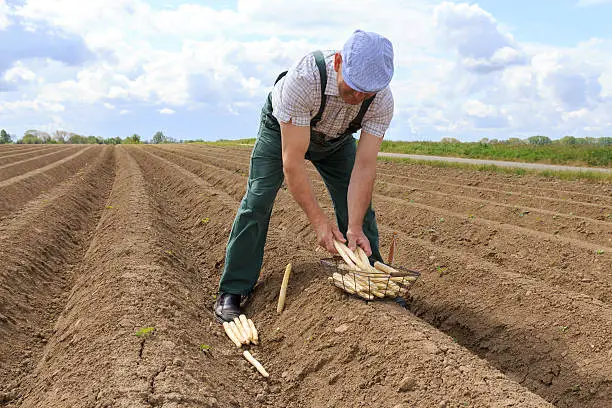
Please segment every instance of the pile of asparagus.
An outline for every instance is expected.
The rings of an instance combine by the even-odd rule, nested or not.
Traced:
[[[231,322],[224,322],[223,327],[227,335],[234,344],[240,349],[243,345],[247,345],[251,344],[258,345],[259,343],[258,332],[252,320],[248,318],[243,314]],[[269,375],[262,365],[251,354],[248,350],[243,351],[243,356],[260,372],[262,376],[269,377]]]
[[[328,279],[337,287],[351,294],[354,294],[367,300],[372,300],[376,298],[392,297],[393,298],[404,295],[407,290],[405,284],[411,281],[415,281],[416,277],[409,275],[381,262],[375,262],[373,267],[363,249],[358,246],[354,251],[344,244],[335,239],[334,244],[339,254],[346,263],[337,265],[338,269],[346,271],[344,274],[336,272]]]

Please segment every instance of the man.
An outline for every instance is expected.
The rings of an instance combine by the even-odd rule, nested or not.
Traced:
[[[393,97],[388,86],[393,76],[393,48],[389,40],[379,34],[357,30],[350,37],[340,52],[316,52],[306,55],[278,78],[262,110],[259,133],[251,157],[247,190],[236,215],[228,242],[224,271],[220,279],[219,292],[214,311],[220,321],[229,321],[240,314],[241,300],[250,294],[259,277],[269,222],[275,198],[284,178],[292,196],[305,212],[316,233],[319,245],[335,254],[333,239],[346,243],[353,250],[359,245],[372,260],[383,261],[379,250],[378,231],[371,201],[376,168],[376,160],[382,140],[393,116]],[[321,175],[333,201],[337,224],[328,218],[318,204],[310,182],[304,159],[310,160]],[[358,148],[352,135],[361,128]]]

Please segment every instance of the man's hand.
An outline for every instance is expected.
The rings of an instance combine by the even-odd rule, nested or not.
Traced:
[[[361,247],[368,256],[371,256],[372,253],[370,243],[368,239],[363,232],[364,231],[360,228],[351,229],[347,230],[348,246],[353,252],[357,246]]]
[[[314,229],[317,235],[318,244],[332,254],[336,254],[337,252],[335,248],[333,240],[337,240],[343,243],[346,243],[346,240],[334,222],[331,221],[325,216],[312,223]]]

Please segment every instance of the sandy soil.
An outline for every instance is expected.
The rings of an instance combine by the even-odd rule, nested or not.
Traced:
[[[211,314],[231,223],[245,188],[250,150],[204,146],[166,145],[162,146],[0,147],[0,406],[15,407],[354,407],[465,406],[488,407],[604,407],[611,406],[612,385],[612,186],[597,184],[380,162],[374,200],[385,254],[393,231],[399,234],[398,264],[423,272],[412,291],[406,309],[392,301],[363,302],[332,287],[318,261],[327,255],[316,248],[314,232],[285,187],[280,190],[273,213],[261,278],[246,311],[259,327],[263,344],[249,348],[272,375],[265,381],[243,358]],[[276,302],[284,268],[289,261],[294,265],[285,313],[276,315]],[[331,216],[331,204],[316,172],[309,166],[318,196]],[[149,334],[138,336],[142,328],[152,328]]]

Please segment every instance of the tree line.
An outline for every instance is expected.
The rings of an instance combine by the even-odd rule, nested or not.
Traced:
[[[27,130],[21,138],[9,134],[5,129],[0,129],[0,144],[8,144],[10,143],[23,144],[109,144],[113,145],[118,144],[134,144],[149,143],[143,140],[141,136],[136,134],[123,138],[119,137],[115,137],[105,138],[97,136],[84,136],[76,133],[60,130],[55,131],[51,134],[41,131],[35,129]],[[163,132],[159,131],[154,134],[150,143],[157,144],[166,143],[177,143],[176,139],[166,136]]]
[[[124,138],[118,137],[103,138],[96,136],[84,136],[71,132],[61,130],[57,130],[52,134],[34,129],[26,131],[23,137],[20,139],[7,133],[3,128],[0,132],[0,144],[14,143],[21,144],[130,144],[151,143],[155,144],[170,143],[183,143],[183,140],[177,140],[171,137],[166,136],[163,132],[157,131],[152,137],[151,142],[143,141],[141,135],[135,134]],[[555,144],[566,145],[612,146],[612,137],[599,137],[601,138],[587,137],[582,138],[571,136],[565,136],[559,139],[553,140],[546,136],[537,135],[525,139],[515,138],[510,138],[506,140],[483,138],[478,142],[481,144],[492,145],[496,144],[511,145],[532,145],[539,146]],[[455,143],[457,144],[464,143],[455,138],[445,137],[439,142],[444,143]],[[201,141],[185,141],[186,143]]]

